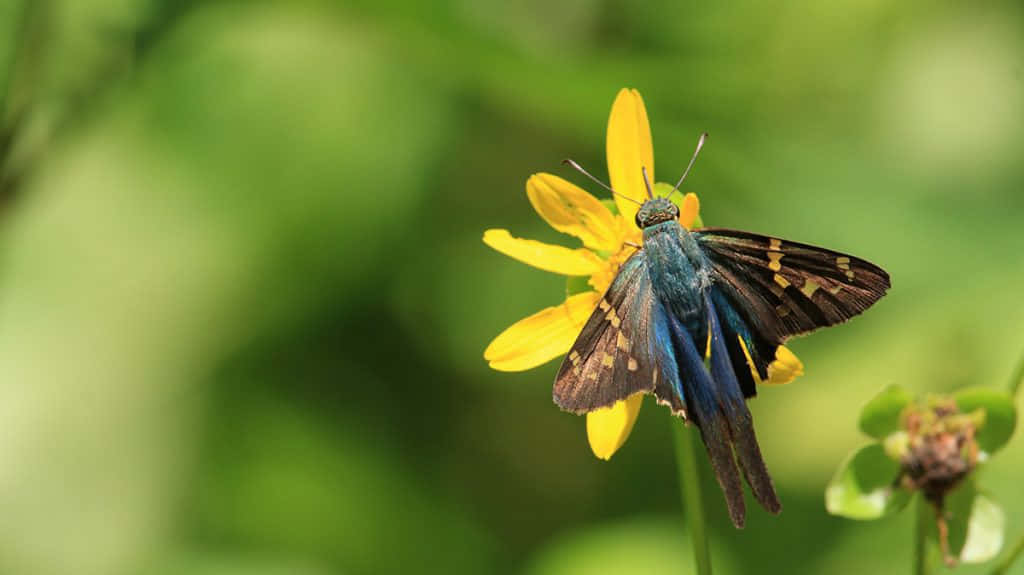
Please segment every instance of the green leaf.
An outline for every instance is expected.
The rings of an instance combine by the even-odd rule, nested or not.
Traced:
[[[1005,445],[1011,437],[1015,428],[1017,416],[1013,397],[1005,391],[986,387],[976,387],[960,390],[953,395],[959,409],[963,412],[970,412],[980,408],[985,410],[985,422],[978,431],[976,438],[981,448],[988,453],[993,453]]]
[[[961,562],[970,563],[978,563],[990,560],[996,556],[1004,545],[1005,517],[1002,507],[984,495],[980,494],[975,498],[968,523],[967,539],[960,555]]]
[[[904,389],[897,385],[891,385],[885,388],[867,403],[860,412],[859,427],[863,433],[878,439],[883,439],[888,435],[901,429],[901,414],[903,410],[912,400],[912,396]]]
[[[943,513],[946,520],[948,532],[949,553],[964,563],[981,563],[992,559],[1000,552],[1004,541],[1005,517],[999,505],[983,494],[979,493],[973,481],[967,481],[948,495],[944,500]],[[929,536],[933,541],[938,541],[938,531],[933,525],[929,530]]]
[[[889,458],[881,444],[874,443],[861,448],[850,455],[837,472],[827,487],[825,495],[827,509],[829,513],[853,519],[867,520],[880,518],[901,509],[910,499],[910,493],[896,485],[899,472],[899,463]]]

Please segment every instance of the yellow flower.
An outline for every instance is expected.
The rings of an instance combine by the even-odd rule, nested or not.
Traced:
[[[586,277],[590,290],[570,295],[563,303],[545,309],[517,322],[498,335],[485,350],[484,357],[493,369],[504,371],[520,371],[534,368],[568,352],[586,321],[611,283],[621,264],[632,255],[642,240],[642,232],[635,224],[637,205],[619,196],[614,197],[616,210],[609,209],[604,203],[577,186],[555,175],[540,172],[531,176],[526,182],[526,193],[535,210],[553,229],[577,237],[584,247],[574,249],[514,237],[505,229],[491,229],[484,233],[483,242],[503,254],[543,270],[571,277]],[[622,89],[612,107],[607,130],[606,150],[611,187],[621,194],[640,201],[648,196],[640,167],[646,167],[649,177],[654,181],[653,145],[646,110],[640,94],[635,90]],[[628,438],[640,409],[643,393],[638,393],[611,406],[587,414],[587,432],[590,445],[596,457],[607,460]],[[802,364],[789,350],[780,346],[765,383],[786,383],[802,373]],[[696,194],[688,193],[681,202],[680,224],[689,229],[698,221],[699,203]]]

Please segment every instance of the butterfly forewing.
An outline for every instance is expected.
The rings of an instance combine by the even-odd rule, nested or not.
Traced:
[[[888,274],[874,264],[847,254],[804,244],[733,230],[710,228],[694,232],[698,242],[712,264],[714,279],[738,310],[744,313],[761,335],[773,343],[780,343],[789,337],[842,322],[864,311],[884,295],[890,285]]]
[[[553,390],[554,401],[564,410],[582,413],[608,406],[637,392],[650,391],[654,388],[653,368],[647,343],[648,326],[652,294],[643,254],[638,252],[623,264],[611,286],[602,298],[560,367]]]

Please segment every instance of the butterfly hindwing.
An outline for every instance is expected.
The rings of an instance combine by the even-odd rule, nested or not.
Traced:
[[[652,294],[643,254],[638,252],[623,264],[611,285],[588,320],[559,370],[553,390],[554,401],[564,410],[576,413],[583,413],[608,406],[637,392],[654,390],[655,381],[653,364],[647,344]]]
[[[715,283],[736,310],[745,316],[759,336],[771,344],[779,344],[789,337],[842,322],[864,311],[884,295],[890,285],[888,273],[869,262],[843,253],[804,244],[738,231],[714,228],[708,228],[693,232],[699,244],[711,263]]]

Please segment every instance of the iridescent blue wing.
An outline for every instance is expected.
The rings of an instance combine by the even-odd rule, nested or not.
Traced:
[[[722,316],[723,330],[729,353],[745,394],[754,395],[754,382],[746,366],[748,354],[762,379],[767,378],[767,367],[775,357],[776,348],[790,337],[840,323],[864,311],[884,295],[890,286],[889,275],[878,266],[854,256],[818,247],[740,231],[706,227],[693,233],[712,267],[714,304]],[[740,346],[738,338],[743,338],[744,346]]]
[[[576,413],[584,413],[608,406],[637,392],[652,392],[655,388],[655,373],[648,344],[648,329],[652,300],[652,293],[643,253],[637,252],[623,264],[611,285],[588,320],[559,369],[553,389],[554,402],[564,410]]]

